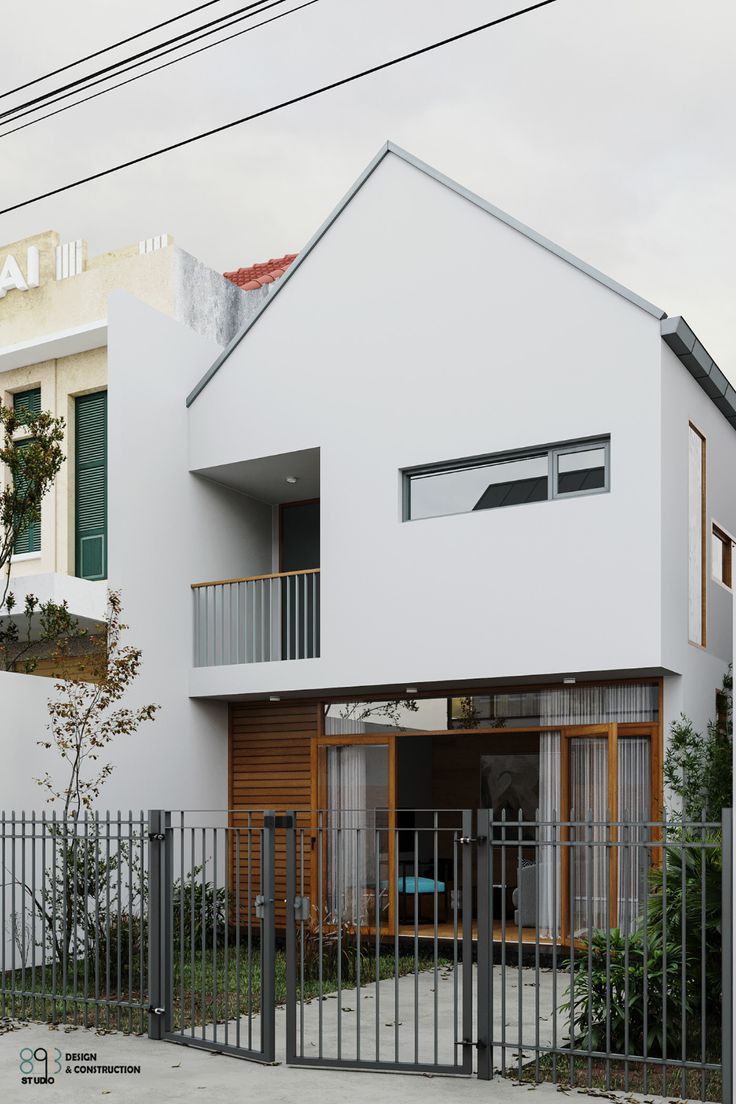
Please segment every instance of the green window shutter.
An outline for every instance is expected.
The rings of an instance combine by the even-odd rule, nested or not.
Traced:
[[[14,548],[14,554],[19,555],[40,552],[41,548],[41,521],[39,516],[26,525],[19,533]],[[31,438],[16,442],[16,449],[21,450],[27,448],[32,442]],[[24,494],[26,481],[19,477],[18,482],[18,490],[20,495]]]
[[[19,424],[25,424],[28,415],[38,415],[41,411],[41,388],[34,388],[13,394],[13,405],[16,418]]]
[[[107,392],[99,392],[76,398],[76,437],[76,576],[92,580],[98,580],[107,578]]]

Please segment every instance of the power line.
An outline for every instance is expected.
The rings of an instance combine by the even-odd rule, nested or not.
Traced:
[[[144,59],[148,55],[163,47],[191,38],[196,33],[218,25],[235,16],[248,18],[247,13],[253,9],[264,10],[265,0],[252,0],[252,2],[235,11],[192,29],[163,42],[149,47],[135,54],[102,68],[34,98],[16,105],[0,113],[0,121],[11,115],[14,119],[24,109],[47,102],[58,102],[50,98],[58,93],[84,85],[93,78],[119,69],[123,66],[140,58]],[[269,7],[285,2],[285,0],[275,0]]]
[[[123,39],[67,64],[0,94],[1,99],[39,83],[51,77],[59,74],[104,54],[110,51],[153,32],[222,1],[223,0],[208,0],[191,9]]]
[[[557,0],[538,0],[538,2],[508,14],[392,59],[256,112],[116,165],[7,207],[0,210],[0,215],[6,214],[141,163],[240,125],[313,98],[322,94],[433,51],[557,2]]]
[[[30,126],[94,99],[108,92],[143,78],[197,54],[241,35],[318,1],[308,0],[308,2],[216,41],[198,49],[182,55],[170,61],[112,85],[90,96],[84,97],[54,111],[41,115],[0,134],[0,138],[6,137]],[[11,124],[29,115],[34,115],[45,106],[50,106],[78,93],[85,91],[111,79],[113,75],[109,74],[94,81],[90,81],[81,89],[76,89],[24,111],[5,119],[0,113],[0,126]],[[275,0],[253,12],[249,12],[220,27],[215,28],[189,39],[188,43],[198,41],[215,33],[219,30],[225,30],[287,1],[288,0]],[[116,76],[140,67],[148,61],[154,61],[181,48],[183,44],[179,43],[150,58],[145,58],[119,71]]]

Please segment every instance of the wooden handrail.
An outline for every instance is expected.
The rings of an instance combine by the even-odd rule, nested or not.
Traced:
[[[320,568],[314,569],[307,569],[285,572],[257,575],[241,578],[236,578],[191,584],[191,589],[213,586],[218,586],[256,581],[320,573]]]

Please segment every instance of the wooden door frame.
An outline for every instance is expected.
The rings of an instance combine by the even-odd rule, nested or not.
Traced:
[[[561,842],[570,843],[570,741],[575,738],[587,737],[607,739],[607,768],[608,818],[612,823],[608,836],[611,846],[609,871],[611,888],[618,886],[618,831],[615,825],[619,818],[619,788],[618,749],[619,741],[638,736],[648,737],[650,742],[650,820],[655,821],[660,818],[662,807],[662,786],[660,776],[662,768],[662,717],[656,722],[628,723],[613,723],[605,725],[589,725],[565,726],[561,728],[560,768]],[[561,910],[561,935],[563,942],[571,936],[569,899],[570,847],[564,845],[561,849],[560,878]],[[610,894],[609,911],[609,923],[612,928],[618,924],[618,900],[617,891]],[[586,810],[576,810],[576,820],[584,819]],[[651,855],[656,861],[656,851]]]
[[[396,906],[396,796],[396,768],[397,764],[396,747],[397,733],[389,733],[326,735],[324,731],[324,709],[320,708],[321,719],[317,736],[313,742],[313,764],[316,769],[316,776],[313,782],[313,789],[318,799],[317,810],[328,811],[326,751],[331,747],[370,746],[387,747],[387,841],[389,904],[387,925],[381,925],[381,930],[393,931],[395,926]],[[318,886],[318,850],[313,844],[312,855],[313,887]],[[323,868],[327,860],[327,848],[323,845]],[[323,871],[323,897],[327,887],[327,880]],[[377,901],[376,908],[376,922],[379,917]]]

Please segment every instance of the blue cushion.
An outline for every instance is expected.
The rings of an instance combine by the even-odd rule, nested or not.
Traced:
[[[398,892],[404,894],[427,894],[434,893],[435,889],[440,893],[444,893],[445,889],[445,883],[428,877],[418,877],[416,880],[413,876],[399,877],[397,884]]]

